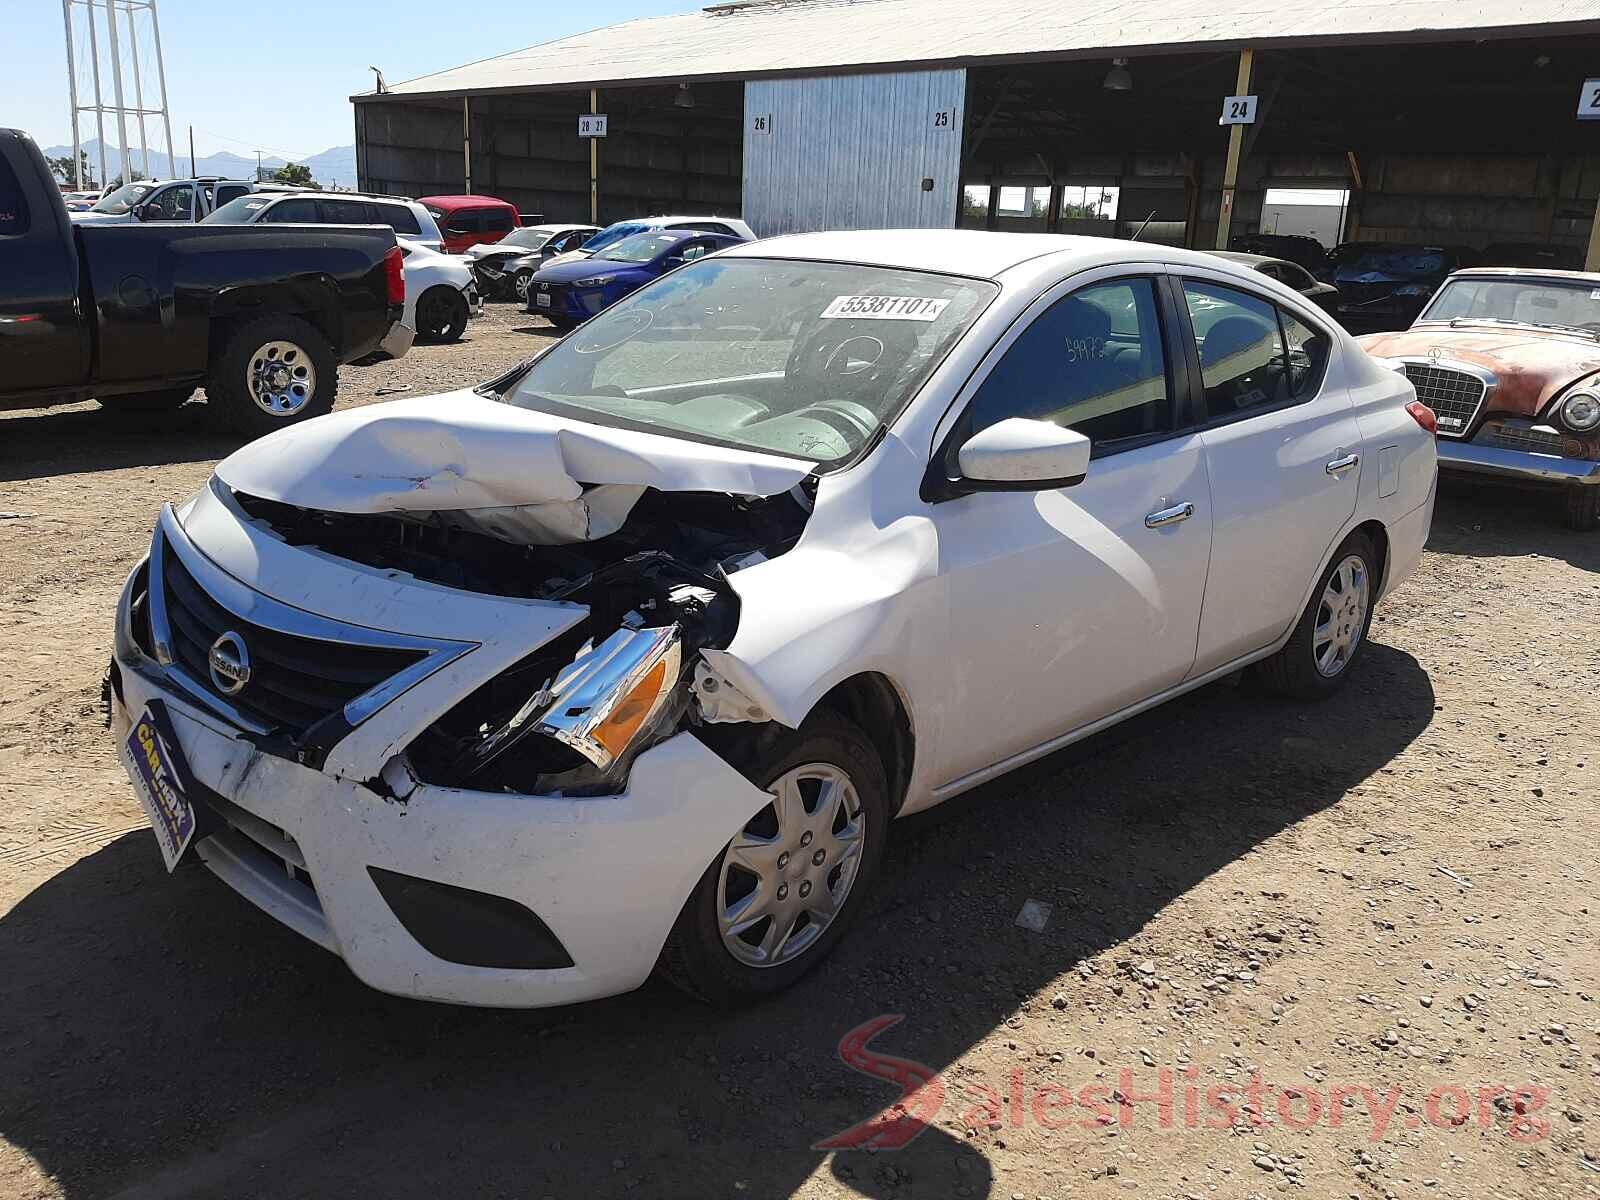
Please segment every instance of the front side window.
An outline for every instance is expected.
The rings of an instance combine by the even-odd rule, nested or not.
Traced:
[[[179,185],[161,189],[145,203],[143,210],[144,219],[148,221],[160,221],[167,222],[193,220],[194,190],[193,185]]]
[[[712,257],[696,261],[610,307],[538,358],[505,398],[511,404],[595,423],[784,455],[820,464],[842,464],[867,447],[897,415],[999,289],[993,283],[946,275],[881,267],[794,260]]]
[[[483,230],[482,210],[458,210],[448,217],[445,228],[447,233],[460,235],[477,233]]]
[[[1083,433],[1103,449],[1120,441],[1173,431],[1175,423],[1153,280],[1137,278],[1092,285],[1056,301],[1017,338],[974,395],[969,410],[972,433],[1011,417],[1045,420]]]

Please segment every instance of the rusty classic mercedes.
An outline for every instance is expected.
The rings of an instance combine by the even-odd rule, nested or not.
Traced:
[[[1398,361],[1417,389],[1418,398],[1436,414],[1440,470],[1556,491],[1562,498],[1569,527],[1586,532],[1600,527],[1600,274],[1506,268],[1480,268],[1454,272],[1407,331],[1369,335],[1358,339],[1371,355]]]

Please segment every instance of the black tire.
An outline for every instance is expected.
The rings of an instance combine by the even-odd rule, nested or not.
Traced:
[[[568,317],[547,315],[540,310],[536,310],[558,331],[563,334],[569,333],[578,326],[579,322]]]
[[[857,726],[830,711],[818,711],[797,732],[776,725],[763,727],[758,736],[748,725],[711,726],[707,740],[716,739],[720,752],[764,788],[797,767],[820,762],[845,772],[859,801],[864,835],[856,876],[835,916],[815,939],[792,959],[769,966],[752,966],[737,960],[723,942],[717,918],[726,847],[707,868],[680,913],[658,963],[658,971],[673,984],[707,1002],[725,1006],[754,1001],[784,991],[821,963],[859,915],[879,874],[890,816],[884,767],[870,740]],[[770,805],[743,828],[750,829],[774,813]]]
[[[302,318],[286,315],[270,315],[253,320],[235,329],[213,360],[205,387],[211,424],[223,430],[254,437],[331,412],[337,392],[337,363],[329,343],[318,329]],[[274,343],[291,343],[305,356],[315,381],[309,395],[291,411],[270,412],[258,402],[252,389],[253,365],[262,350]]]
[[[464,332],[471,312],[464,294],[452,287],[441,285],[428,289],[419,297],[416,308],[417,338],[421,342],[437,344],[458,341]]]
[[[1319,578],[1310,600],[1287,643],[1273,656],[1255,665],[1251,673],[1256,682],[1272,692],[1300,700],[1320,700],[1331,696],[1341,688],[1366,648],[1379,580],[1377,556],[1370,541],[1364,534],[1356,533],[1347,538],[1335,551]],[[1359,620],[1347,623],[1345,627],[1358,634],[1353,647],[1331,675],[1319,669],[1316,632],[1330,582],[1343,563],[1351,557],[1360,558],[1366,579],[1366,603]],[[1333,626],[1338,629],[1339,612],[1329,611]]]
[[[143,413],[153,413],[175,411],[188,401],[197,389],[190,386],[125,394],[96,398],[101,407],[114,412]]]
[[[1576,485],[1567,487],[1565,499],[1565,521],[1567,528],[1577,532],[1592,532],[1600,527],[1600,485]]]

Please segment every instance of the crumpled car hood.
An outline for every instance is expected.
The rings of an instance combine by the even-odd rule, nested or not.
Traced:
[[[456,522],[513,541],[541,544],[586,540],[615,532],[644,488],[772,496],[804,480],[816,463],[592,424],[523,409],[463,390],[345,410],[274,432],[238,450],[219,464],[215,474],[235,491],[304,508],[344,513],[456,513]]]

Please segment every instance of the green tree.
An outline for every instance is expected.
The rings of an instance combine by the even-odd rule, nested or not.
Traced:
[[[274,174],[273,178],[278,182],[295,185],[315,187],[316,183],[308,167],[301,164],[288,163]]]
[[[78,178],[82,179],[85,189],[92,184],[92,172],[89,166],[87,152],[80,150],[79,155],[81,176],[75,176],[71,156],[47,157],[47,164],[52,173],[62,182],[76,186]]]

